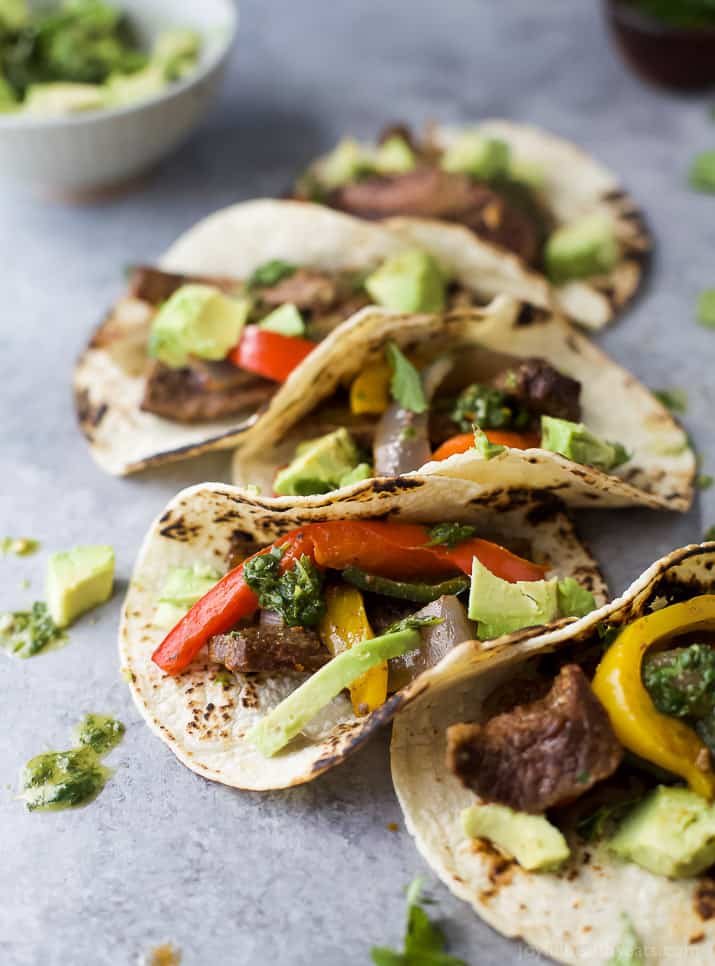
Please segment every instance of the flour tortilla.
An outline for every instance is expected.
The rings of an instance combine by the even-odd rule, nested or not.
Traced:
[[[141,299],[122,297],[99,327],[75,368],[74,386],[78,421],[97,463],[107,472],[122,476],[161,463],[188,458],[213,449],[232,448],[239,441],[260,438],[265,420],[296,405],[304,389],[324,367],[324,360],[348,350],[362,337],[360,324],[352,330],[350,319],[326,338],[276,393],[266,411],[241,420],[234,418],[186,426],[140,410],[148,366],[147,339],[155,309]],[[276,258],[327,270],[368,270],[398,252],[414,248],[415,243],[389,231],[384,225],[368,223],[317,205],[293,201],[259,200],[238,204],[212,214],[180,237],[159,261],[159,267],[171,273],[244,280],[261,264]],[[523,277],[490,253],[475,252],[456,273],[456,278],[483,303],[502,291],[541,305],[548,304],[548,292],[540,278]],[[375,308],[360,313],[376,320],[392,313]]]
[[[469,125],[469,129],[508,143],[515,159],[540,166],[545,178],[543,196],[557,226],[601,210],[612,218],[616,235],[621,247],[621,259],[610,273],[553,287],[540,273],[530,268],[518,256],[479,238],[462,226],[411,218],[389,218],[385,223],[418,245],[438,252],[448,247],[458,259],[462,248],[465,258],[479,259],[485,266],[494,261],[501,263],[501,274],[508,276],[514,286],[519,280],[532,290],[529,297],[533,304],[544,304],[534,299],[537,291],[572,320],[590,329],[599,329],[613,319],[635,294],[644,276],[653,242],[641,212],[631,197],[621,186],[613,173],[571,142],[531,126],[495,119]],[[464,132],[464,128],[431,125],[427,133],[434,144],[446,147]],[[322,159],[318,159],[312,167],[319,179]],[[504,292],[519,294],[505,287]]]
[[[310,728],[312,738],[300,737],[273,758],[264,758],[244,740],[246,732],[265,713],[299,685],[302,678],[294,674],[236,676],[237,683],[225,688],[216,677],[217,665],[208,665],[205,652],[182,674],[173,678],[160,671],[149,658],[167,632],[153,625],[160,590],[170,567],[198,562],[224,569],[231,538],[236,533],[265,544],[298,526],[309,522],[391,516],[410,522],[464,521],[477,523],[479,535],[504,542],[528,540],[532,560],[546,563],[561,576],[572,576],[594,593],[598,603],[606,600],[606,588],[597,567],[560,511],[527,496],[509,509],[499,510],[469,503],[469,494],[458,481],[413,479],[384,486],[369,480],[340,500],[329,495],[313,499],[311,506],[277,509],[228,485],[206,484],[185,490],[175,497],[149,531],[139,555],[123,609],[120,633],[120,661],[130,680],[134,700],[151,728],[167,743],[182,762],[200,775],[235,787],[254,790],[282,788],[306,782],[339,763],[362,744],[401,707],[428,688],[437,668],[428,671],[370,716],[356,718],[346,695],[340,695]],[[472,641],[455,648],[439,665],[441,675],[468,665],[483,646]],[[515,634],[502,639],[508,647],[531,631]]]
[[[672,416],[644,386],[559,317],[533,310],[508,298],[498,298],[485,308],[451,313],[441,319],[433,316],[393,317],[364,315],[359,324],[361,335],[350,351],[336,341],[322,357],[322,370],[316,368],[291,407],[276,407],[263,422],[261,440],[248,440],[234,455],[233,480],[238,485],[256,484],[265,493],[270,493],[277,469],[291,461],[297,443],[320,434],[311,422],[301,423],[308,410],[330,394],[337,380],[347,384],[367,363],[381,357],[387,341],[394,340],[406,350],[433,344],[436,350],[466,346],[516,358],[538,355],[582,383],[583,422],[598,436],[622,443],[633,457],[611,475],[541,449],[509,449],[487,461],[474,450],[423,466],[417,473],[431,477],[438,475],[471,482],[475,494],[491,501],[497,494],[526,489],[549,491],[573,507],[619,507],[639,505],[685,512],[692,502],[695,459],[685,433]],[[270,505],[282,506],[294,501],[300,506],[301,497],[275,498]]]
[[[529,655],[590,637],[600,623],[617,624],[633,621],[664,602],[664,594],[679,590],[688,597],[715,591],[715,542],[676,550],[652,566],[619,599],[566,628],[550,634],[535,635],[514,649],[497,645],[482,651],[482,662],[461,679],[433,677],[432,688],[395,718],[391,750],[393,780],[408,828],[425,860],[454,894],[470,903],[479,915],[505,936],[522,939],[558,962],[578,964],[608,963],[622,934],[626,915],[645,946],[647,966],[670,966],[674,963],[711,964],[715,931],[715,918],[708,919],[705,898],[698,913],[698,880],[668,880],[611,856],[602,846],[579,848],[559,874],[529,873],[483,843],[467,839],[462,830],[459,812],[475,802],[475,795],[464,788],[445,766],[446,728],[452,723],[478,720],[483,699]]]

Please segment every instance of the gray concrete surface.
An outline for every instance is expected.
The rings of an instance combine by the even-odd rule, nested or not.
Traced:
[[[342,768],[301,790],[267,795],[240,794],[193,776],[144,727],[118,674],[115,637],[122,594],[141,538],[151,519],[182,484],[225,477],[228,458],[217,456],[117,482],[95,468],[75,427],[69,392],[71,364],[101,313],[120,289],[124,264],[152,258],[198,217],[229,202],[282,191],[297,168],[347,130],[368,136],[390,118],[464,120],[495,114],[543,125],[580,143],[619,172],[648,213],[660,246],[649,290],[636,306],[599,341],[650,386],[685,386],[691,398],[686,423],[704,457],[704,470],[715,473],[713,364],[715,335],[694,324],[697,292],[714,284],[715,200],[688,192],[683,177],[694,151],[715,146],[715,130],[704,98],[685,100],[654,93],[627,74],[608,46],[597,4],[590,1],[392,0],[385,4],[322,0],[246,0],[236,53],[223,98],[198,136],[132,194],[88,208],[44,202],[9,185],[0,186],[0,348],[0,532],[41,538],[44,552],[30,559],[0,558],[0,607],[18,607],[41,595],[46,552],[78,542],[110,541],[117,549],[119,585],[112,603],[73,628],[67,648],[27,662],[1,661],[0,962],[5,966],[108,966],[133,963],[150,946],[169,939],[182,949],[184,966],[263,964],[365,966],[372,943],[399,943],[403,924],[403,887],[423,866],[406,833],[387,830],[401,816],[390,785],[386,734]],[[87,710],[115,713],[127,724],[127,738],[110,760],[117,772],[101,797],[85,811],[29,815],[14,797],[20,767],[31,755],[66,744],[72,724]],[[708,491],[686,517],[635,511],[583,517],[581,528],[599,555],[616,592],[663,551],[698,538],[715,517],[715,490]],[[436,883],[434,891],[453,951],[474,966],[524,962],[532,955],[498,937]]]

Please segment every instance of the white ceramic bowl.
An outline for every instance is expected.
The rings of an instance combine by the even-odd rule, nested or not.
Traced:
[[[20,114],[0,115],[0,175],[61,192],[75,193],[96,190],[123,182],[149,168],[185,140],[201,118],[217,91],[238,25],[236,0],[118,0],[118,4],[130,17],[143,46],[149,48],[159,32],[170,27],[197,29],[203,36],[202,49],[198,65],[182,81],[170,85],[158,95],[121,108],[45,118]]]

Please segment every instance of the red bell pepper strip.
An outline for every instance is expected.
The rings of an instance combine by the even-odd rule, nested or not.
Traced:
[[[509,581],[542,579],[547,568],[518,557],[499,545],[479,538],[469,538],[451,549],[443,545],[427,546],[430,540],[428,527],[416,524],[368,520],[364,521],[334,521],[307,525],[278,539],[271,546],[286,547],[280,568],[289,570],[297,558],[305,554],[319,566],[340,570],[352,564],[380,576],[399,578],[439,576],[460,571],[470,575],[474,556],[497,576]],[[244,562],[228,574],[188,611],[154,652],[151,659],[168,674],[178,674],[188,666],[211,636],[227,631],[241,619],[252,615],[258,607],[258,600],[243,578]],[[267,547],[253,556],[268,552],[272,547]]]
[[[235,365],[245,370],[256,373],[270,380],[281,383],[286,381],[291,372],[297,367],[316,346],[315,342],[294,336],[288,336],[249,324],[243,331],[239,343],[228,355],[228,359]]]
[[[540,434],[528,432],[523,433],[505,430],[486,430],[485,434],[490,443],[522,450],[539,447],[540,443]],[[474,448],[474,432],[455,435],[447,440],[435,450],[431,458],[434,462],[444,460],[455,454],[462,453]]]

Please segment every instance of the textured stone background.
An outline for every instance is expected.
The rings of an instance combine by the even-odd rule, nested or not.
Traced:
[[[712,364],[715,336],[693,322],[698,290],[715,283],[712,259],[715,201],[689,192],[683,178],[693,152],[715,145],[705,99],[687,100],[656,94],[629,76],[609,48],[598,5],[590,0],[477,0],[365,2],[246,0],[237,48],[222,100],[198,136],[132,195],[91,207],[67,207],[39,200],[10,186],[0,187],[0,242],[3,303],[0,324],[0,532],[41,538],[44,555],[24,560],[0,559],[0,607],[17,607],[41,595],[45,552],[89,541],[108,541],[117,548],[119,585],[113,602],[72,629],[69,647],[25,663],[1,661],[0,962],[7,966],[121,966],[155,943],[171,939],[182,949],[186,966],[262,963],[367,965],[371,943],[399,943],[403,918],[403,887],[423,865],[405,832],[386,829],[401,818],[390,784],[386,734],[345,766],[304,789],[254,796],[209,784],[185,770],[139,720],[117,668],[115,637],[121,599],[137,547],[151,519],[182,485],[226,476],[229,459],[220,455],[120,482],[103,475],[94,466],[74,425],[69,388],[71,366],[91,328],[121,288],[123,265],[152,258],[201,215],[236,200],[282,192],[296,169],[347,130],[367,137],[389,119],[465,121],[489,114],[533,122],[576,140],[619,172],[649,215],[659,246],[651,285],[632,311],[601,339],[603,346],[652,387],[683,385],[691,396],[686,422],[704,456],[705,471],[715,472]],[[110,760],[117,774],[94,805],[75,812],[30,816],[14,798],[18,769],[42,749],[64,747],[72,724],[87,710],[116,713],[128,726],[126,739]],[[629,512],[584,517],[582,529],[599,555],[616,592],[659,554],[697,538],[715,518],[715,490],[709,491],[686,517]],[[434,885],[453,951],[477,966],[529,961],[530,954],[494,934],[440,886]]]

